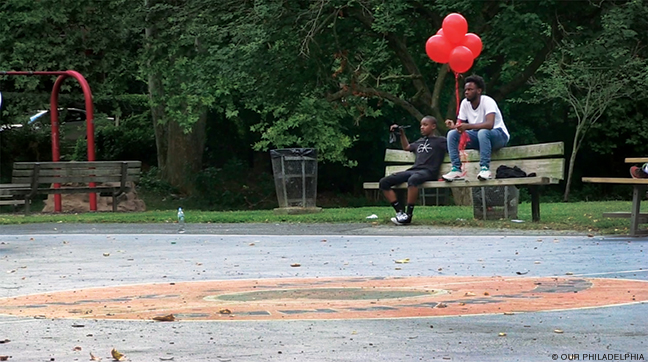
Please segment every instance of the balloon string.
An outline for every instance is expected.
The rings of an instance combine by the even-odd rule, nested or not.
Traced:
[[[462,162],[462,171],[466,172],[467,154],[465,150],[468,142],[468,136],[467,132],[462,132],[460,138],[459,145],[458,150],[459,148],[460,159]],[[456,115],[458,116],[460,108],[459,81],[458,79],[459,77],[459,73],[455,72],[456,109]],[[457,119],[457,125],[461,125],[461,120]]]

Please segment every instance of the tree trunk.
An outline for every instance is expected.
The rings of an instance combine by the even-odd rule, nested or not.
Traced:
[[[202,160],[206,137],[206,112],[202,112],[199,119],[188,133],[184,133],[182,129],[176,121],[168,121],[168,153],[166,159],[166,180],[173,185],[179,188],[182,193],[192,194],[195,190],[195,175],[202,170]]]
[[[151,105],[151,112],[156,143],[158,169],[160,170],[160,176],[165,179],[166,171],[166,159],[168,147],[167,136],[167,126],[165,123],[165,109],[163,101],[164,92],[161,80],[161,75],[157,72],[152,71],[148,77],[148,84],[149,98]],[[145,45],[149,50],[152,43],[157,35],[157,29],[153,22],[149,13],[147,16],[147,26],[145,29]],[[155,0],[144,0],[145,8],[149,9],[155,5]],[[151,57],[147,61],[147,68],[152,69],[151,62]]]
[[[574,140],[574,145],[572,149],[572,152],[569,163],[567,177],[566,186],[563,198],[563,202],[567,202],[569,198],[570,188],[571,183],[572,179],[573,168],[575,163],[576,156],[578,151],[578,143],[577,145],[578,139],[578,131],[577,133]]]

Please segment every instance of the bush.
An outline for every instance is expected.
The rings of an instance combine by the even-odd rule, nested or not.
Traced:
[[[267,173],[254,172],[244,163],[237,159],[231,159],[221,168],[210,167],[200,172],[196,178],[196,194],[200,195],[191,200],[202,207],[213,210],[269,209],[277,206],[273,176]]]

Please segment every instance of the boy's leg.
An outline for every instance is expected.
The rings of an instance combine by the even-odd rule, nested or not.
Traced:
[[[419,195],[419,186],[425,182],[435,180],[436,177],[430,172],[426,170],[420,170],[415,172],[408,178],[407,209],[405,214],[398,215],[391,220],[398,225],[403,225],[411,223],[413,215],[413,210]]]
[[[461,134],[456,130],[453,129],[448,132],[447,137],[447,146],[448,152],[451,162],[451,163],[454,168],[461,169],[461,162],[458,148]]]
[[[483,129],[479,130],[477,135],[478,141],[478,146],[475,148],[480,150],[480,166],[483,167],[490,168],[490,164],[492,151],[497,150],[505,146],[508,142],[508,137],[500,128],[491,130]]]
[[[489,130],[483,129],[478,131],[478,138],[480,154],[480,171],[478,175],[478,180],[487,180],[492,178],[492,174],[490,170],[491,155],[493,150],[499,149],[505,146],[508,142],[508,138],[504,132],[500,129],[495,129]]]
[[[413,172],[409,171],[403,171],[382,178],[379,182],[379,187],[383,192],[384,195],[387,200],[392,206],[397,213],[402,213],[404,210],[402,206],[398,202],[396,193],[393,191],[392,187],[399,184],[407,181]]]
[[[461,170],[461,161],[459,151],[459,146],[461,135],[463,135],[456,130],[451,130],[448,132],[447,143],[448,151],[451,161],[452,167],[451,171],[441,176],[445,181],[451,182],[455,180],[461,180],[465,179],[466,173]],[[477,135],[477,131],[469,130],[465,132],[470,136],[465,148],[479,149],[479,145]]]

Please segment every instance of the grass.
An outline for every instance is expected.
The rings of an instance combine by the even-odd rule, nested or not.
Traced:
[[[474,219],[472,207],[462,206],[416,206],[413,225],[468,227],[479,227],[497,229],[543,230],[571,230],[583,232],[594,232],[604,234],[629,234],[629,219],[601,218],[602,212],[631,211],[631,201],[606,201],[602,202],[547,203],[541,204],[541,222],[531,222],[531,204],[523,203],[518,206],[518,218],[524,223],[516,223],[509,220],[498,220],[486,221]],[[390,224],[389,220],[393,215],[393,210],[387,206],[350,208],[324,208],[321,213],[300,215],[279,215],[270,210],[240,211],[213,211],[185,210],[187,223],[276,223],[280,222],[299,223],[349,223]],[[26,216],[18,213],[12,214],[0,214],[0,224],[57,223],[167,223],[176,221],[176,210],[156,210],[143,212],[123,213],[101,212],[70,214],[33,214]],[[375,213],[378,219],[366,219],[366,217]],[[648,212],[648,207],[642,207],[642,212]]]

